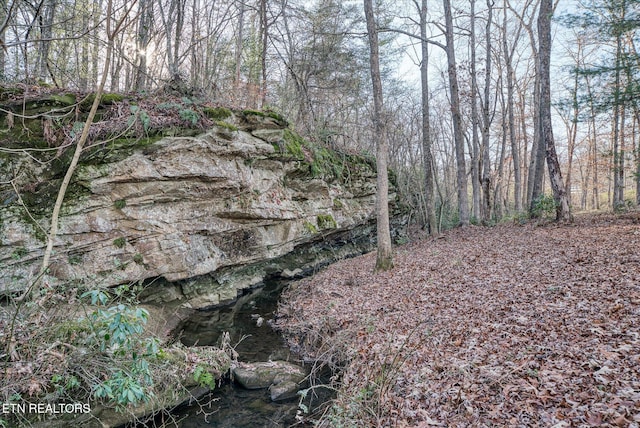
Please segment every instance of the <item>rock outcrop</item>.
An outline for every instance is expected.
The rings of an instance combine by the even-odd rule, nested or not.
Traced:
[[[371,249],[374,244],[375,167],[372,161],[357,156],[337,153],[303,142],[278,115],[261,112],[245,111],[225,114],[197,135],[117,140],[94,145],[83,155],[64,204],[52,263],[47,280],[50,285],[79,281],[105,287],[128,283],[140,283],[146,287],[145,298],[152,302],[175,302],[185,307],[200,308],[235,299],[240,290],[258,284],[267,276],[295,276],[330,261]],[[59,150],[55,159],[41,165],[31,155],[16,151],[0,154],[0,294],[19,293],[33,280],[39,269],[51,208],[71,149]],[[10,147],[20,146],[20,141],[12,141]]]

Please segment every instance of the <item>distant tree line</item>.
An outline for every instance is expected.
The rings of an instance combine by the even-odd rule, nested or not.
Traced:
[[[0,79],[3,84],[43,85],[92,92],[101,80],[108,43],[113,43],[113,57],[107,71],[105,90],[144,93],[166,90],[238,107],[272,107],[289,117],[299,132],[316,141],[340,150],[375,153],[375,142],[383,137],[399,188],[416,221],[432,233],[451,226],[474,222],[493,223],[506,217],[535,214],[546,193],[553,196],[558,218],[570,218],[569,209],[626,209],[640,202],[639,80],[640,60],[637,49],[640,0],[577,0],[577,9],[559,12],[560,3],[547,0],[445,0],[441,2],[414,0],[372,2],[374,26],[367,28],[363,3],[332,0],[303,1],[299,0],[113,0],[1,0],[0,5]],[[385,104],[377,112],[370,76],[370,46],[367,36],[373,30],[379,39],[379,68]],[[108,3],[117,16],[126,15],[118,32],[110,42],[105,28]]]

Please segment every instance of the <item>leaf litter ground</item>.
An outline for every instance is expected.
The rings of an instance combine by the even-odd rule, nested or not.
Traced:
[[[601,215],[580,217],[574,225],[502,225],[491,228],[472,227],[450,231],[437,240],[426,239],[395,248],[394,270],[374,275],[375,253],[336,263],[323,271],[292,286],[285,294],[275,326],[284,331],[290,345],[306,358],[341,367],[340,391],[332,409],[324,415],[324,422],[338,421],[359,426],[454,426],[459,427],[518,426],[575,427],[602,426],[637,427],[640,423],[640,223],[637,213],[621,217]]]

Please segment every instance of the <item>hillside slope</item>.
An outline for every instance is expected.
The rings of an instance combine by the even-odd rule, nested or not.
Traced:
[[[640,418],[640,217],[634,212],[623,217],[601,216],[580,217],[574,225],[473,227],[449,232],[440,239],[416,242],[396,249],[395,270],[374,275],[375,253],[343,261],[290,289],[279,312],[278,326],[288,334],[290,344],[309,359],[320,360],[344,368],[336,405],[324,415],[325,421],[380,426],[523,426],[638,426]]]

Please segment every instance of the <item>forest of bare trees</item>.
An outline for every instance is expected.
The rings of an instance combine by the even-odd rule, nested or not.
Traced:
[[[367,28],[362,1],[325,0],[163,0],[159,1],[1,0],[0,7],[0,80],[4,86],[21,85],[27,90],[41,86],[93,92],[104,76],[106,91],[149,94],[170,90],[192,97],[241,108],[273,108],[289,118],[296,130],[313,140],[344,151],[375,154],[378,138],[388,143],[389,162],[413,219],[435,234],[442,228],[474,222],[491,223],[507,217],[539,213],[548,204],[558,218],[570,218],[570,211],[606,209],[623,210],[640,203],[640,107],[638,103],[640,60],[637,49],[640,8],[639,0],[575,0],[567,3],[548,0],[442,0],[377,1],[372,4],[375,26]],[[376,104],[372,87],[368,37],[374,27],[379,42],[379,59],[384,105]],[[107,73],[102,72],[109,45],[114,51]],[[120,22],[116,32],[105,29],[109,19]]]

